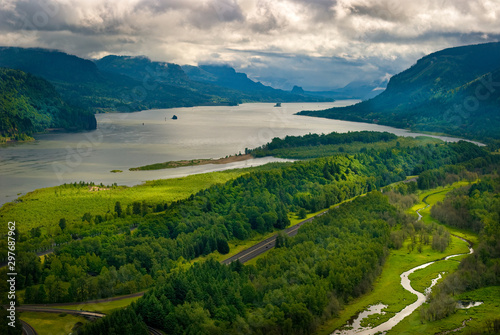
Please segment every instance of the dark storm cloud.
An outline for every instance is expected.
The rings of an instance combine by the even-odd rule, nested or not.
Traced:
[[[448,47],[500,40],[500,0],[426,0],[412,1],[390,0],[0,0],[0,45],[55,48],[84,57],[99,57],[109,54],[146,55],[155,60],[189,64],[218,62],[230,64],[258,79],[288,89],[295,85],[326,88],[343,86],[355,79],[375,80],[400,71],[411,65],[423,55]]]

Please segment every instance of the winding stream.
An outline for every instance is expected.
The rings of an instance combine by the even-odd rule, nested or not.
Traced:
[[[430,293],[432,288],[438,281],[441,277],[440,273],[436,278],[432,280],[432,284],[425,290],[425,294],[422,293],[413,289],[410,282],[409,275],[416,271],[427,267],[437,262],[466,254],[457,254],[448,256],[442,259],[426,263],[413,268],[405,272],[400,275],[401,280],[401,284],[405,290],[406,290],[417,296],[417,300],[413,303],[407,306],[390,319],[387,321],[373,328],[362,328],[360,325],[361,319],[355,324],[353,323],[348,325],[352,329],[344,330],[337,330],[331,335],[345,335],[360,334],[364,335],[375,334],[380,332],[384,333],[391,329],[405,318],[411,314],[426,301],[427,297]],[[474,252],[470,242],[460,237],[453,235],[469,244],[469,255]],[[430,206],[428,203],[426,207],[421,208],[416,211],[419,217],[418,220],[422,218],[420,211]],[[374,312],[368,313],[364,312],[364,317],[376,313]]]

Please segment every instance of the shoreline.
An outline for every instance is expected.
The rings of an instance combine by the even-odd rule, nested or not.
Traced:
[[[251,154],[237,155],[228,156],[223,158],[215,159],[199,159],[187,160],[173,161],[169,161],[162,163],[158,163],[137,167],[128,169],[130,171],[145,171],[167,169],[182,167],[193,166],[197,166],[209,164],[226,164],[236,162],[245,161],[254,158]]]

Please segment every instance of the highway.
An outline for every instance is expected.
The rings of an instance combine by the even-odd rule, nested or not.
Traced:
[[[260,255],[273,248],[274,248],[277,234],[272,236],[237,254],[222,261],[221,263],[227,265],[237,260],[239,260],[242,264]],[[282,231],[290,237],[297,235],[298,229],[306,222],[311,222],[313,219],[322,215],[329,211],[329,208],[320,213],[293,226]],[[337,208],[338,206],[333,207]]]

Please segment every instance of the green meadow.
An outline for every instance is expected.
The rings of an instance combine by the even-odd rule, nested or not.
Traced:
[[[131,298],[126,298],[118,300],[108,301],[104,301],[96,303],[76,303],[72,305],[59,305],[61,306],[53,305],[49,306],[52,308],[57,308],[73,310],[81,310],[94,312],[98,312],[108,314],[115,310],[123,308],[129,306],[133,302],[139,299],[141,297],[129,297]]]
[[[72,333],[75,325],[87,322],[85,318],[81,316],[77,316],[64,313],[58,314],[54,313],[32,312],[20,312],[20,319],[31,325],[39,335],[66,335]]]
[[[15,220],[20,233],[26,232],[35,227],[42,227],[46,230],[57,229],[60,218],[65,218],[68,224],[82,222],[82,216],[86,213],[103,215],[108,212],[114,212],[115,203],[119,201],[124,209],[135,201],[139,201],[154,204],[163,202],[168,203],[189,197],[190,195],[219,183],[223,183],[249,172],[247,168],[187,176],[180,178],[150,181],[133,187],[120,186],[102,187],[97,187],[92,190],[90,186],[82,186],[64,185],[39,189],[22,196],[14,203],[7,203],[0,210],[0,218],[7,220]]]

